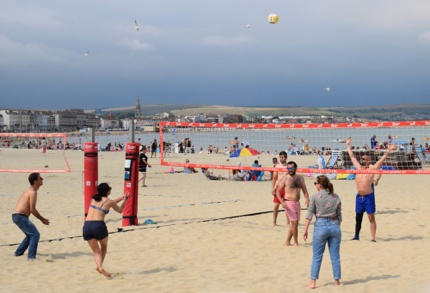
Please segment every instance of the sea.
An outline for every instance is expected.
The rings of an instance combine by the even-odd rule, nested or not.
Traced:
[[[177,143],[188,137],[195,151],[207,150],[209,147],[221,149],[229,149],[234,138],[237,137],[241,143],[257,150],[272,153],[289,149],[292,145],[302,149],[307,144],[309,148],[326,149],[345,149],[345,139],[351,137],[352,139],[351,145],[357,148],[362,148],[370,145],[370,139],[374,134],[378,143],[386,142],[401,145],[407,145],[414,138],[417,145],[424,145],[429,142],[430,132],[430,127],[424,126],[417,127],[386,127],[364,128],[344,128],[310,129],[218,129],[199,131],[195,128],[173,129],[163,133],[163,141],[173,144]],[[125,143],[133,141],[128,132],[110,134],[96,135],[95,140],[103,150],[109,143],[112,145],[118,144],[125,145]],[[160,134],[157,132],[136,132],[133,140],[137,142],[139,138],[141,143],[148,145],[155,139],[160,142]],[[91,136],[89,132],[85,132],[67,136],[68,143],[82,144],[91,141]]]

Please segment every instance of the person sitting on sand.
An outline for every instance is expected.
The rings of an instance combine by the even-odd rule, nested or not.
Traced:
[[[128,193],[116,199],[112,200],[108,198],[112,188],[106,183],[100,183],[97,188],[98,193],[93,196],[89,207],[87,216],[84,223],[83,230],[83,239],[87,241],[93,253],[97,271],[107,277],[111,277],[110,273],[104,270],[102,266],[107,252],[108,238],[108,231],[104,219],[109,212],[110,208],[113,208],[117,213],[122,213],[126,201],[129,197]],[[123,201],[119,207],[118,204],[121,201]]]
[[[196,168],[190,167],[187,166],[189,164],[189,160],[187,159],[186,158],[186,163],[187,165],[185,166],[184,167],[184,173],[187,174],[191,174],[199,172],[196,170],[194,169]]]
[[[244,181],[244,174],[239,170],[233,169],[226,179],[230,181]]]
[[[207,179],[212,180],[221,180],[223,179],[221,175],[217,176],[212,173],[206,168],[203,168],[201,169],[204,175],[205,175]]]

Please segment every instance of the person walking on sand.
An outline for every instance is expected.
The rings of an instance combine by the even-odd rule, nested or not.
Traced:
[[[145,184],[146,174],[146,170],[147,166],[149,168],[153,167],[148,163],[148,158],[146,155],[146,145],[145,147],[144,145],[140,147],[139,162],[139,172],[141,172],[141,176],[138,181],[142,181],[142,187],[147,187]]]
[[[42,144],[42,153],[46,153],[47,147],[47,142],[45,138],[46,137],[42,137],[41,146]]]
[[[151,158],[153,158],[153,155],[156,159],[157,147],[157,141],[155,138],[154,140],[151,144],[150,146],[151,152]]]
[[[108,231],[104,219],[109,212],[110,208],[113,208],[117,213],[122,213],[126,202],[129,197],[129,193],[114,200],[108,198],[111,193],[112,188],[106,183],[100,183],[97,188],[97,193],[92,198],[84,224],[83,229],[83,239],[87,241],[93,253],[95,264],[96,262],[96,270],[101,274],[107,277],[111,277],[111,274],[103,269],[103,263],[107,252],[108,240]],[[119,207],[118,204],[121,201],[123,201]]]
[[[335,281],[335,285],[340,285],[341,273],[340,250],[341,239],[342,233],[340,227],[342,219],[341,206],[341,201],[338,195],[334,193],[333,185],[325,175],[320,175],[314,183],[317,190],[316,194],[312,195],[306,216],[303,238],[305,242],[308,237],[308,228],[314,214],[316,218],[314,226],[312,249],[313,252],[309,288],[313,289],[316,288],[316,280],[318,279],[326,243],[328,244],[333,274]]]
[[[361,174],[356,174],[356,185],[357,189],[356,202],[356,234],[352,240],[359,240],[359,234],[361,227],[362,217],[366,211],[370,223],[371,241],[376,243],[376,228],[377,228],[375,216],[376,208],[374,192],[372,186],[374,182],[374,174],[367,174],[369,173]],[[363,170],[367,169],[372,170],[376,170],[380,168],[382,164],[388,156],[390,152],[396,148],[395,144],[389,145],[383,156],[373,165],[370,164],[370,157],[366,155],[361,156],[360,160],[361,165],[357,160],[350,146],[352,139],[348,138],[346,141],[346,145],[349,155],[354,166],[358,170]]]
[[[271,184],[271,190],[273,198],[274,205],[273,210],[273,222],[272,227],[276,227],[280,203],[276,195],[276,191],[278,187],[279,183],[287,173],[285,172],[273,172],[273,174]],[[279,154],[279,160],[274,167],[275,168],[283,170],[287,167],[287,159],[288,155],[285,151],[281,151]],[[288,217],[288,214],[286,214],[287,226],[291,223]],[[284,191],[281,191],[281,196],[283,199],[284,195]]]
[[[43,217],[36,208],[37,196],[38,189],[43,185],[43,179],[39,173],[31,173],[28,178],[28,180],[31,186],[23,192],[18,201],[12,216],[12,220],[21,230],[25,235],[25,237],[15,252],[15,256],[22,256],[28,247],[28,260],[34,260],[36,257],[40,234],[35,225],[29,220],[29,216],[32,214],[44,224],[49,225],[49,220]]]
[[[301,209],[300,202],[300,194],[302,190],[305,198],[305,203],[307,207],[309,204],[309,196],[303,176],[296,174],[297,164],[293,161],[287,162],[287,168],[288,172],[279,183],[278,188],[276,192],[276,196],[282,205],[286,212],[291,223],[289,229],[287,236],[286,242],[286,246],[291,246],[291,239],[295,240],[293,246],[298,246],[298,223],[300,219],[300,213]],[[284,199],[282,196],[282,189],[284,192]]]

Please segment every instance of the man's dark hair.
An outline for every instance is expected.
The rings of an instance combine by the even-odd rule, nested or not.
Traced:
[[[33,185],[36,180],[38,180],[39,176],[40,178],[40,173],[31,173],[28,178],[30,185]]]
[[[282,151],[279,153],[279,156],[283,155],[283,156],[287,157],[288,156],[287,153],[288,152]]]
[[[297,166],[296,162],[292,161],[290,161],[286,164],[288,165],[293,164],[295,169],[296,167],[297,169]]]

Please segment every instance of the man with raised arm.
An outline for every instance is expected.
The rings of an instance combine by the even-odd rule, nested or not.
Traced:
[[[374,178],[374,174],[358,173],[355,180],[357,188],[356,205],[356,231],[353,240],[360,240],[358,235],[361,228],[362,217],[365,211],[368,215],[368,218],[370,223],[371,241],[376,242],[375,238],[376,234],[376,223],[375,214],[376,210],[375,197],[373,188]],[[352,139],[348,138],[346,141],[346,145],[349,155],[354,166],[358,170],[366,170],[364,169],[375,170],[380,169],[382,164],[388,156],[391,151],[396,148],[395,144],[390,144],[383,156],[373,165],[370,164],[370,157],[366,155],[361,156],[359,163],[357,160],[350,146]]]

